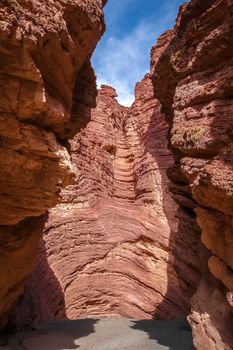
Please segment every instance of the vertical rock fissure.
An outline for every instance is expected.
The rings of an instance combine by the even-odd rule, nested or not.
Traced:
[[[167,138],[168,126],[160,109],[159,102],[155,99],[151,78],[148,73],[141,83],[135,87],[135,102],[131,108],[122,107],[117,101],[115,89],[103,85],[97,96],[97,107],[91,112],[91,120],[87,126],[70,141],[70,152],[76,175],[75,183],[61,192],[61,203],[51,210],[45,226],[46,233],[43,237],[36,267],[26,286],[25,292],[14,312],[12,318],[17,325],[68,317],[74,319],[81,317],[104,317],[118,315],[139,319],[146,318],[185,318],[189,311],[189,300],[199,276],[194,261],[192,265],[186,262],[186,257],[179,254],[178,268],[183,271],[188,270],[189,276],[179,279],[174,267],[175,255],[175,245],[186,250],[186,254],[193,254],[192,249],[178,232],[179,221],[175,219],[177,207],[170,194],[169,183],[166,173],[167,168],[173,163],[173,157],[167,146]]]
[[[151,72],[135,87],[135,101],[130,108],[121,106],[117,101],[115,89],[103,85],[97,95],[95,74],[90,63],[91,55],[105,28],[102,7],[106,1],[86,1],[73,0],[53,2],[45,1],[41,7],[36,0],[29,6],[22,1],[12,3],[7,1],[0,2],[0,89],[2,93],[0,101],[0,164],[2,170],[0,174],[0,327],[5,326],[13,303],[23,294],[11,313],[11,322],[18,326],[39,322],[64,318],[122,316],[134,318],[185,318],[188,314],[197,348],[218,350],[233,349],[232,310],[233,271],[232,248],[232,192],[232,52],[232,0],[193,0],[181,7],[175,28],[161,36],[151,55]],[[26,279],[34,264],[39,240],[39,249],[36,265],[24,287]]]

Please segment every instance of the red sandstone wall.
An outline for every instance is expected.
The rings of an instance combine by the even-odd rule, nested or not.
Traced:
[[[74,171],[64,140],[76,134],[82,123],[87,123],[90,117],[90,108],[95,106],[96,89],[94,73],[90,65],[90,57],[104,29],[102,2],[72,0],[51,2],[52,1],[1,0],[0,6],[0,168],[0,326],[5,323],[8,312],[13,303],[23,291],[25,279],[33,267],[38,243],[42,233],[47,209],[57,204],[59,191],[73,181]]]
[[[54,8],[47,2],[41,7],[39,17],[34,16],[39,6],[29,8],[25,2],[4,0],[0,7],[0,53],[1,95],[0,106],[2,122],[0,126],[1,143],[0,162],[3,170],[0,175],[0,190],[1,304],[1,321],[5,320],[9,309],[22,290],[27,275],[33,263],[39,236],[43,232],[36,267],[27,284],[25,292],[12,317],[16,324],[67,317],[120,315],[141,318],[155,317],[164,318],[183,317],[189,313],[190,297],[192,307],[190,319],[197,349],[233,349],[232,308],[232,202],[232,40],[232,0],[194,0],[182,7],[174,30],[166,32],[152,51],[151,68],[154,87],[149,75],[136,87],[136,101],[130,109],[118,105],[113,89],[105,86],[99,93],[97,107],[92,113],[90,123],[84,127],[95,104],[95,79],[89,60],[95,45],[103,30],[101,3],[71,0]],[[57,203],[57,195],[61,187],[71,183],[72,173],[75,182],[62,192],[62,202],[49,212],[49,217],[40,216]],[[69,143],[65,142],[82,126],[82,131]],[[154,94],[160,100],[168,125]],[[85,45],[80,47],[80,43],[85,35]],[[167,167],[171,182],[166,178]],[[167,134],[172,154],[168,149]]]
[[[171,128],[170,133],[171,145],[176,162],[170,173],[175,187],[179,186],[181,194],[177,200],[181,208],[195,210],[197,221],[202,231],[201,240],[208,249],[201,257],[202,267],[202,278],[197,291],[191,301],[192,309],[190,319],[193,329],[194,339],[197,349],[205,350],[210,349],[233,349],[232,294],[233,287],[232,260],[233,253],[232,249],[233,233],[232,217],[233,213],[233,203],[232,110],[233,39],[232,23],[233,17],[233,0],[213,0],[207,1],[193,0],[181,10],[179,20],[165,51],[159,54],[160,58],[154,60],[152,68],[155,93],[161,102]],[[174,170],[179,175],[174,177]]]
[[[178,231],[178,222],[175,218],[177,207],[170,194],[166,170],[173,162],[173,157],[167,147],[167,134],[168,128],[158,102],[154,97],[153,85],[148,74],[143,81],[136,86],[136,101],[130,109],[119,105],[115,99],[116,93],[111,87],[103,86],[97,98],[97,108],[92,111],[91,122],[70,142],[72,162],[75,168],[76,176],[75,184],[62,191],[62,203],[51,210],[40,245],[40,252],[36,268],[29,281],[25,293],[14,314],[14,320],[17,324],[59,318],[95,317],[119,315],[137,318],[182,318],[189,313],[189,300],[199,280],[198,267],[199,262],[195,258],[197,244],[189,244]],[[179,279],[174,269],[174,263],[183,271],[185,276]],[[195,237],[195,229],[190,235],[190,243]],[[187,255],[195,256],[187,265]],[[179,250],[179,259],[174,255],[175,249]]]

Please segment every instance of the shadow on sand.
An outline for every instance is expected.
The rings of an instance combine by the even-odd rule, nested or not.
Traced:
[[[53,322],[35,325],[33,327],[34,331],[18,333],[16,336],[9,340],[9,349],[12,350],[20,349],[37,350],[47,349],[52,350],[72,350],[80,348],[80,346],[76,344],[77,340],[87,336],[95,332],[94,325],[99,321],[96,319],[86,319],[82,320],[73,320],[75,321],[67,320]]]
[[[148,334],[149,338],[156,341],[160,345],[166,346],[169,350],[194,350],[192,339],[192,335],[191,330],[188,324],[183,320],[159,321],[153,320],[140,320],[138,321],[133,321],[134,325],[130,328],[143,331]]]

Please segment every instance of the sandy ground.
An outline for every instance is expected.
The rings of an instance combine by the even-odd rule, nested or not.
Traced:
[[[49,323],[35,326],[35,330],[26,332],[19,333],[9,338],[6,345],[0,346],[0,350],[71,350],[75,349],[84,350],[163,350],[167,349],[172,350],[193,350],[192,339],[192,334],[185,321],[165,321],[143,320],[140,321],[121,318],[112,318],[99,320],[91,319],[71,321],[65,321]]]

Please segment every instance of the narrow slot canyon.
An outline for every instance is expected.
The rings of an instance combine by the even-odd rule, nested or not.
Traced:
[[[190,238],[190,246],[178,234],[178,220],[174,220],[178,207],[171,197],[169,190],[169,181],[166,175],[166,169],[173,164],[173,157],[167,146],[167,134],[168,128],[164,116],[159,109],[159,103],[154,99],[152,82],[149,75],[136,87],[136,100],[131,109],[119,105],[115,98],[116,94],[113,88],[102,86],[97,97],[97,107],[93,110],[90,123],[71,142],[71,159],[77,170],[75,183],[61,192],[61,203],[51,210],[46,221],[43,237],[40,243],[40,252],[35,270],[27,283],[24,295],[15,311],[16,323],[26,325],[36,321],[48,321],[66,317],[70,319],[90,317],[124,316],[139,319],[157,318],[162,319],[184,318],[189,313],[189,299],[195,289],[199,276],[197,272],[199,265],[196,252],[197,248],[195,233]],[[178,256],[180,269],[188,271],[182,280],[177,277],[174,267],[176,261],[174,246],[194,257],[189,267],[184,256]]]
[[[233,0],[192,0],[180,7],[175,27],[161,35],[151,50],[150,71],[135,87],[135,100],[129,108],[118,102],[116,88],[104,84],[97,89],[95,72],[90,61],[98,42],[106,30],[103,10],[107,1],[77,0],[43,1],[41,6],[37,0],[0,0],[0,165],[0,324],[1,332],[0,349],[13,350],[63,350],[67,349],[118,350],[166,350],[233,350],[233,260],[233,183],[232,128]]]

